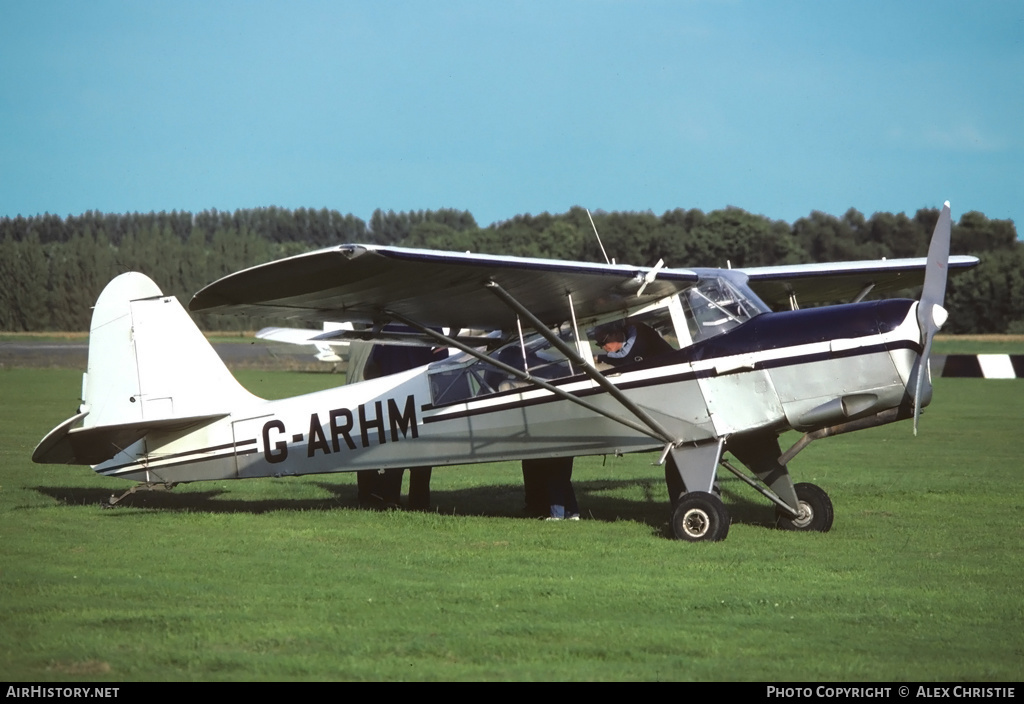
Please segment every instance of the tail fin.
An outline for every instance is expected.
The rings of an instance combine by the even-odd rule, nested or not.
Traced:
[[[83,401],[78,414],[61,425],[44,438],[33,454],[35,462],[96,464],[113,456],[128,439],[140,437],[151,429],[175,427],[222,417],[238,406],[259,400],[242,388],[175,298],[163,294],[153,281],[140,273],[126,273],[115,278],[103,289],[94,309],[90,331],[88,370],[83,380]]]

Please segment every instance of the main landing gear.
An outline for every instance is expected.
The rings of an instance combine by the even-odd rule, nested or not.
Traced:
[[[673,513],[671,522],[673,533],[677,539],[693,542],[704,541],[719,541],[727,538],[731,519],[721,500],[712,493],[697,491],[683,494],[680,498]]]
[[[785,464],[780,463],[781,453],[776,437],[757,437],[730,440],[728,450],[755,474],[752,478],[721,457],[726,443],[721,439],[706,444],[670,448],[665,456],[666,479],[673,509],[670,525],[675,538],[690,542],[724,540],[728,534],[731,519],[727,510],[718,495],[715,479],[719,464],[767,498],[776,505],[776,526],[783,530],[827,532],[833,525],[834,509],[826,492],[816,485],[808,483],[793,484]]]

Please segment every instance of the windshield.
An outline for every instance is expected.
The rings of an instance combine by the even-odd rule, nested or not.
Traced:
[[[695,342],[721,334],[762,313],[769,312],[769,308],[752,293],[721,276],[710,276],[701,280],[680,295],[691,339]]]

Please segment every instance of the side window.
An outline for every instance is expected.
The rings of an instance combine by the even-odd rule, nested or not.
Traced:
[[[468,354],[461,354],[430,370],[429,375],[433,405],[445,405],[529,386],[528,382],[492,364]],[[518,339],[501,347],[488,356],[506,365],[524,371],[534,378],[549,380],[572,375],[571,365],[561,352],[555,349],[541,336],[535,335],[521,343]]]

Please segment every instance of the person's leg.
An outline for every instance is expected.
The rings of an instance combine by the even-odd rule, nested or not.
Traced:
[[[549,515],[547,464],[550,460],[544,459],[530,459],[522,461],[522,468],[526,508],[527,515],[541,517]]]
[[[549,502],[549,517],[553,519],[561,519],[569,516],[567,509],[575,503],[571,482],[571,477],[573,457],[553,458],[547,460],[548,472]]]
[[[386,469],[383,473],[378,484],[380,498],[385,508],[397,508],[401,506],[400,500],[404,473],[404,469],[399,468],[397,469]]]
[[[408,500],[408,509],[415,510],[425,511],[430,509],[430,483],[432,467],[414,467],[410,469],[410,476]]]

